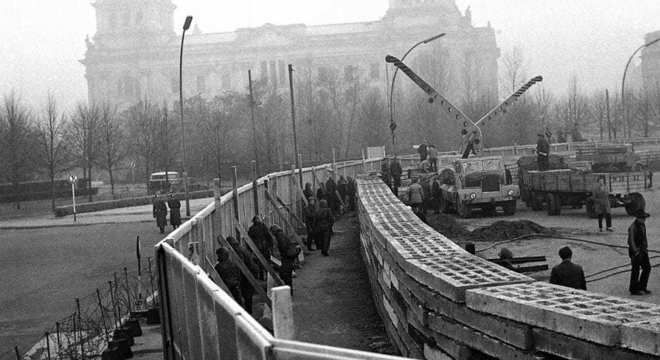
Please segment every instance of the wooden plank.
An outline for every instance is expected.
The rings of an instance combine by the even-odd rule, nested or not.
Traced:
[[[272,267],[267,259],[263,256],[251,237],[249,236],[248,232],[244,226],[240,222],[237,226],[236,230],[246,235],[244,238],[245,242],[255,255],[260,263],[267,271],[271,275],[278,285],[284,285],[284,283],[281,279],[276,271]]]
[[[288,207],[276,194],[276,199],[282,207],[286,210],[288,214],[292,216],[302,227],[306,228],[306,225],[303,220],[302,220],[288,208]]]
[[[272,308],[271,300],[266,293],[259,282],[252,274],[245,264],[225,238],[221,236],[217,239],[223,247],[225,247],[228,252],[233,263],[237,265],[243,274],[248,280],[258,294],[264,298],[268,306]]]

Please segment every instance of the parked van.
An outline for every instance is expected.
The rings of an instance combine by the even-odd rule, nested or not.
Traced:
[[[150,175],[148,190],[148,194],[154,194],[159,191],[163,193],[166,193],[170,191],[177,192],[182,191],[183,187],[183,182],[178,172],[172,171],[163,171],[159,172],[155,172]]]

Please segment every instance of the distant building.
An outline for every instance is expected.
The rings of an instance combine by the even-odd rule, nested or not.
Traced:
[[[659,42],[643,49],[641,57],[642,61],[641,66],[642,78],[644,89],[649,92],[660,93],[660,42]],[[660,31],[656,31],[646,35],[644,44],[647,44],[657,39],[660,39]]]
[[[374,86],[385,91],[385,55],[390,54],[400,57],[414,43],[444,31],[448,36],[421,47],[405,61],[422,74],[431,77],[431,83],[457,102],[468,102],[478,99],[496,100],[498,96],[498,59],[500,54],[492,27],[473,27],[469,9],[462,15],[453,0],[389,0],[389,9],[380,21],[308,26],[303,24],[277,25],[267,24],[254,28],[241,28],[231,32],[202,34],[197,28],[186,35],[184,61],[184,96],[212,96],[226,90],[246,91],[247,87],[247,70],[252,69],[254,79],[264,79],[274,87],[287,89],[287,64],[293,64],[296,70],[304,69],[314,77],[332,68],[347,78],[357,71]],[[173,25],[174,4],[169,0],[97,0],[92,4],[96,11],[97,34],[87,41],[87,53],[81,62],[85,65],[89,100],[127,105],[146,98],[154,102],[174,102],[178,97],[178,70],[180,35],[175,33]]]

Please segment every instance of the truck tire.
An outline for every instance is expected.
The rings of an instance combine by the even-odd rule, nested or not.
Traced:
[[[550,193],[548,196],[547,211],[548,215],[553,216],[560,215],[561,211],[561,203],[560,199],[559,194]]]
[[[586,213],[588,217],[593,219],[598,217],[598,215],[596,213],[594,204],[593,200],[589,199],[585,202]]]
[[[516,200],[512,200],[510,201],[509,201],[503,205],[503,210],[505,215],[510,216],[514,215],[516,211],[516,205],[517,207]]]
[[[641,209],[645,209],[645,200],[642,194],[638,193],[632,193],[627,196],[627,200],[625,204],[626,213],[632,216],[636,210]]]
[[[535,191],[531,191],[530,196],[531,203],[531,207],[533,211],[539,211],[543,209],[542,204],[541,195],[536,193]]]
[[[460,202],[457,204],[458,210],[458,214],[463,218],[467,218],[471,217],[472,213],[472,209],[467,205],[462,202]]]

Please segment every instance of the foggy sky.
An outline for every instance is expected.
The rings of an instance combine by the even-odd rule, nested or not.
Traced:
[[[514,46],[522,48],[527,61],[527,76],[539,75],[545,76],[544,87],[558,93],[565,91],[571,74],[577,75],[581,87],[587,91],[620,86],[620,79],[628,56],[641,44],[646,33],[660,29],[660,0],[455,0],[462,12],[469,4],[472,8],[474,24],[483,26],[489,21],[496,30],[498,43],[504,54]],[[83,66],[77,61],[84,57],[86,33],[93,37],[95,30],[94,12],[88,0],[0,0],[0,95],[5,94],[13,88],[26,100],[36,106],[43,104],[48,91],[52,91],[64,106],[69,107],[79,100],[85,100],[87,95]],[[388,0],[245,0],[241,1],[197,0],[177,0],[175,27],[179,28],[185,15],[191,14],[203,32],[231,31],[240,27],[259,26],[265,23],[283,24],[294,23],[317,24],[377,20],[384,15],[388,5]]]

